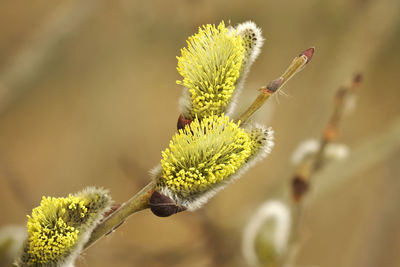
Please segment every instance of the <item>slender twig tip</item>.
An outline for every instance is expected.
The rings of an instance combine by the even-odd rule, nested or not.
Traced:
[[[305,56],[307,58],[307,62],[305,63],[308,63],[311,59],[314,53],[315,49],[315,47],[312,47],[304,51],[299,55],[301,56]]]

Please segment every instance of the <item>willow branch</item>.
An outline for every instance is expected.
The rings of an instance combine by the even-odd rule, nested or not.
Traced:
[[[324,167],[325,163],[325,152],[326,146],[337,138],[339,130],[338,126],[341,120],[345,108],[346,98],[355,91],[361,81],[361,75],[357,73],[349,83],[343,86],[337,91],[334,102],[334,106],[332,114],[322,134],[319,148],[314,157],[308,158],[304,158],[297,168],[297,169],[292,180],[292,196],[296,203],[299,203],[307,192],[312,178],[313,179],[315,173]]]
[[[244,122],[252,116],[270,97],[281,89],[286,83],[288,81],[296,74],[304,68],[306,64],[310,61],[314,53],[314,47],[308,49],[303,52],[298,56],[294,58],[292,62],[286,70],[281,76],[269,83],[269,85],[260,89],[259,88],[260,93],[253,103],[251,105],[243,114],[239,116],[238,121]]]
[[[109,216],[94,229],[89,240],[85,245],[85,248],[87,248],[94,244],[98,240],[109,233],[110,233],[123,223],[129,216],[135,213],[148,208],[149,200],[155,188],[154,182],[150,182],[150,183],[143,188],[143,189],[130,199],[124,203],[114,212]]]
[[[335,99],[334,109],[327,125],[323,133],[321,140],[319,149],[316,155],[316,158],[313,165],[313,171],[317,171],[322,168],[324,156],[323,155],[327,144],[333,141],[337,138],[339,130],[338,126],[340,122],[344,112],[346,103],[346,99],[349,95],[354,94],[360,83],[362,78],[361,74],[358,74],[353,77],[352,81],[339,89],[336,94]]]
[[[338,126],[342,118],[345,107],[345,103],[346,97],[353,93],[358,86],[361,80],[361,74],[356,74],[351,81],[351,82],[341,87],[337,92],[335,98],[333,111],[323,132],[317,153],[311,157],[305,157],[299,165],[292,179],[292,199],[294,200],[293,204],[293,221],[289,246],[287,253],[287,258],[284,263],[284,266],[291,266],[296,256],[301,241],[300,232],[304,219],[304,213],[309,202],[306,196],[310,186],[311,180],[315,180],[315,174],[325,166],[325,151],[328,144],[336,139],[338,135]]]

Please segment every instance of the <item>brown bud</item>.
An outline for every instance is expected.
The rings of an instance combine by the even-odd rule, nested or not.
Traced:
[[[299,176],[297,176],[292,179],[292,195],[294,199],[296,202],[300,201],[303,196],[303,195],[307,193],[309,189],[309,183],[301,177]]]
[[[312,47],[304,51],[299,55],[301,56],[305,56],[307,59],[306,63],[308,63],[311,59],[314,53],[315,49],[316,48]]]
[[[150,208],[154,215],[161,217],[167,217],[179,212],[186,210],[186,208],[182,206],[178,206],[173,199],[169,198],[169,197],[164,195],[157,191],[154,191],[149,201],[149,204]]]
[[[180,129],[184,129],[186,125],[190,124],[193,121],[189,119],[185,119],[182,114],[181,114],[178,119],[177,126],[178,131]]]
[[[359,85],[357,84],[361,83],[362,79],[363,78],[361,73],[357,73],[354,77],[353,79],[353,83],[356,85]]]
[[[268,84],[267,89],[272,92],[276,92],[281,86],[284,80],[284,78],[283,77],[279,77]]]

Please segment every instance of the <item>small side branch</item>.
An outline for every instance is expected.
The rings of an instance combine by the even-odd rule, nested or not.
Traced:
[[[308,49],[303,52],[298,56],[294,58],[292,62],[283,74],[278,78],[272,81],[265,87],[259,89],[260,93],[256,99],[251,105],[243,114],[239,116],[238,121],[245,122],[264,104],[269,97],[281,89],[286,83],[288,81],[296,74],[304,68],[306,64],[310,61],[314,53],[314,47]]]
[[[334,106],[332,114],[322,134],[318,150],[314,156],[310,157],[305,157],[302,162],[298,165],[297,169],[291,181],[291,191],[293,202],[292,213],[293,211],[293,223],[286,262],[282,266],[290,266],[294,260],[301,241],[300,232],[303,224],[304,216],[309,201],[307,195],[311,182],[319,171],[322,170],[325,165],[325,152],[327,145],[336,139],[338,135],[338,127],[345,109],[346,99],[349,95],[355,91],[361,81],[361,75],[357,73],[349,83],[343,86],[338,90],[334,100]]]
[[[349,83],[341,87],[337,92],[334,101],[334,106],[332,114],[321,136],[319,148],[314,157],[309,158],[309,157],[304,158],[302,162],[298,166],[297,170],[292,180],[292,195],[295,201],[300,202],[304,194],[307,193],[309,185],[315,173],[324,167],[325,159],[324,155],[327,145],[336,140],[339,131],[338,127],[345,109],[346,99],[349,95],[355,93],[361,81],[361,75],[357,73]]]
[[[109,233],[110,233],[119,226],[131,215],[135,213],[148,208],[149,200],[155,188],[154,182],[150,182],[150,183],[143,188],[143,189],[130,199],[124,203],[114,212],[96,227],[93,231],[89,240],[85,245],[85,249],[92,245],[98,240]]]
[[[339,130],[338,131],[338,126],[344,112],[346,103],[346,99],[349,95],[354,94],[360,83],[362,79],[361,73],[354,76],[352,81],[346,85],[342,87],[337,91],[334,102],[334,109],[329,121],[323,133],[321,140],[321,144],[319,150],[316,155],[316,159],[313,166],[314,171],[318,170],[322,167],[323,161],[323,154],[327,144],[333,141],[337,138]]]

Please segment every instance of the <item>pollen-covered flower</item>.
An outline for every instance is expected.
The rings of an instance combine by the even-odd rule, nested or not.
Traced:
[[[265,156],[272,146],[272,130],[258,127],[240,128],[239,123],[235,123],[223,114],[219,116],[212,115],[200,121],[196,118],[192,123],[174,135],[168,149],[162,152],[161,171],[156,178],[157,190],[175,201],[177,205],[193,210],[199,207],[225,185],[239,175],[250,164],[257,158]]]
[[[39,207],[33,209],[31,216],[28,216],[27,228],[28,232],[28,237],[24,247],[24,251],[20,261],[20,266],[61,266],[65,264],[73,262],[80,252],[87,241],[92,231],[102,217],[104,212],[110,207],[111,199],[107,192],[101,189],[89,188],[79,193],[65,197],[56,198],[54,197],[43,197]]]
[[[184,96],[181,100],[183,107],[182,112],[186,118],[193,119],[197,116],[199,119],[212,114],[222,114],[231,100],[235,87],[240,75],[245,55],[245,50],[242,38],[228,30],[222,21],[218,26],[208,24],[199,29],[199,32],[188,39],[188,47],[181,50],[182,55],[178,59],[178,71],[183,77],[183,81],[177,81],[178,84],[182,84],[189,90],[184,92]]]
[[[181,107],[181,111],[185,119],[203,118],[212,114],[217,115],[224,113],[231,113],[233,108],[234,101],[243,83],[250,66],[254,61],[258,55],[263,42],[260,29],[252,22],[247,22],[240,24],[235,28],[230,27],[226,28],[223,21],[217,26],[208,24],[199,29],[199,32],[188,39],[188,47],[181,50],[182,55],[178,59],[178,71],[183,76],[183,81],[177,81],[178,84],[182,84],[186,87],[180,101]]]
[[[188,47],[181,50],[177,69],[184,79],[176,82],[185,86],[180,102],[180,115],[177,124],[179,131],[173,138],[168,149],[162,152],[161,166],[152,173],[157,186],[149,201],[150,209],[158,216],[168,216],[186,209],[191,210],[197,209],[218,191],[241,174],[258,159],[265,157],[270,151],[273,145],[271,129],[248,123],[243,127],[228,118],[233,112],[234,104],[250,66],[256,58],[264,41],[259,28],[252,22],[247,22],[240,24],[235,28],[227,26],[222,22],[217,26],[209,24],[199,28],[199,32],[188,39]]]

